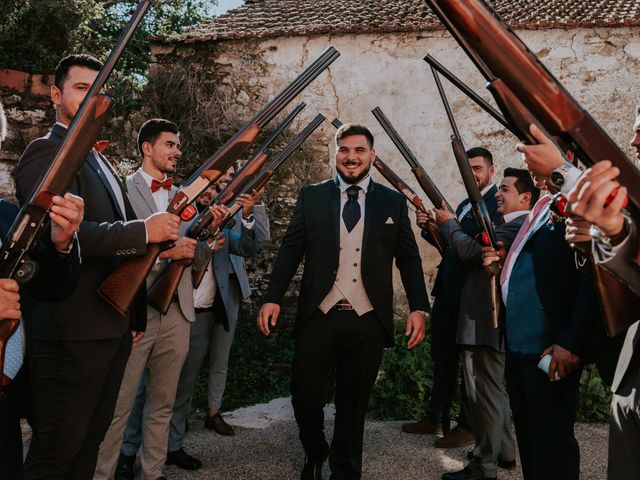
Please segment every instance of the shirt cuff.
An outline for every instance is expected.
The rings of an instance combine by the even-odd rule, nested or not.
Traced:
[[[244,217],[242,217],[242,226],[250,230],[254,227],[255,223],[255,218],[252,213],[252,215],[250,215],[249,219],[244,219]]]
[[[565,161],[564,165],[567,170],[566,179],[560,190],[561,193],[566,196],[576,184],[579,179],[583,173],[579,168],[570,163]]]

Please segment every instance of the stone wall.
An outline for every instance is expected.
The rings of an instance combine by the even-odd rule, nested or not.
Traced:
[[[489,100],[482,77],[445,31],[372,35],[371,34],[244,40],[154,46],[154,72],[214,71],[218,81],[212,86],[220,107],[216,111],[218,123],[228,124],[249,118],[330,44],[341,52],[341,57],[299,96],[308,105],[295,129],[308,121],[319,111],[330,120],[337,116],[343,121],[356,121],[368,124],[376,136],[378,154],[418,191],[418,187],[405,162],[369,111],[376,106],[380,106],[452,204],[456,204],[466,196],[451,154],[449,139],[450,129],[428,66],[421,58],[429,52]],[[631,156],[628,144],[636,104],[640,99],[640,83],[637,78],[640,56],[640,30],[629,28],[526,31],[519,32],[525,42],[576,98]],[[491,118],[444,82],[467,149],[477,145],[487,146],[495,155],[498,181],[505,166],[523,166],[519,155],[514,152],[515,139]],[[331,169],[333,127],[327,121],[313,140],[312,146],[316,156],[306,175],[311,180],[327,177]],[[271,188],[269,202],[276,224],[275,247],[283,233],[278,227],[287,221],[286,215],[304,176],[293,178],[284,174],[286,190]],[[433,282],[438,260],[436,252],[424,242],[420,242],[428,282]],[[374,172],[374,178],[385,182]]]

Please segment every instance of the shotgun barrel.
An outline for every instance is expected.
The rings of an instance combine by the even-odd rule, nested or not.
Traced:
[[[306,69],[290,84],[270,102],[249,122],[232,137],[194,172],[174,196],[169,205],[167,212],[175,214],[185,221],[191,220],[198,211],[191,204],[239,158],[255,140],[262,129],[314,80],[336,60],[340,54],[335,48],[329,47]],[[105,281],[99,289],[99,294],[114,308],[123,315],[128,311],[139,288],[143,285],[148,274],[161,251],[167,245],[149,244],[146,255],[129,259],[121,264]]]

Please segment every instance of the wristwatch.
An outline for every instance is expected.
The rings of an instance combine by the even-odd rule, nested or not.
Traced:
[[[551,172],[550,177],[551,182],[560,190],[566,182],[569,171],[570,166],[564,163],[558,167]]]

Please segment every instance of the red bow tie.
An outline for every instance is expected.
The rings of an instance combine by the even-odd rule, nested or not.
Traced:
[[[159,181],[154,179],[152,180],[151,189],[152,193],[155,193],[158,189],[163,188],[167,190],[170,190],[172,186],[172,178],[168,177],[170,178],[167,178],[163,181]]]
[[[99,153],[103,151],[108,147],[110,142],[107,140],[99,140],[94,144],[93,148]]]

